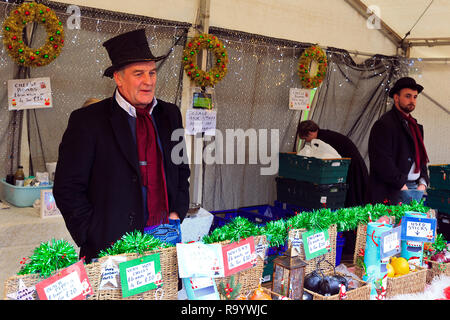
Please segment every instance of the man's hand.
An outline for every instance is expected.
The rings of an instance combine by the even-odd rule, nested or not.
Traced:
[[[421,191],[425,191],[426,190],[426,186],[423,184],[419,184],[417,188],[417,190]]]
[[[176,212],[170,212],[169,215],[169,219],[175,220],[179,219],[178,220],[180,219],[178,213]]]
[[[402,191],[408,190],[408,186],[407,188],[406,184],[401,188],[401,192]]]

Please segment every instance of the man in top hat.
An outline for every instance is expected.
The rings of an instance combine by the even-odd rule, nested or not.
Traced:
[[[411,112],[415,109],[417,96],[422,92],[423,87],[410,77],[405,77],[398,80],[388,94],[394,101],[394,107],[383,115],[374,124],[371,130],[369,140],[369,153],[370,167],[368,201],[372,203],[385,203],[397,205],[400,201],[404,203],[413,200],[420,200],[429,182],[427,167],[428,158],[424,142],[423,126],[417,123],[416,119],[411,116]]]
[[[103,43],[112,62],[111,66],[105,70],[104,75],[113,78],[117,86],[113,96],[91,105],[87,108],[81,108],[72,112],[59,148],[59,155],[55,176],[53,191],[56,203],[64,218],[67,227],[74,241],[80,248],[80,257],[85,257],[87,262],[97,257],[99,252],[107,248],[125,234],[136,230],[143,231],[147,227],[170,223],[179,226],[188,211],[189,203],[189,179],[190,172],[185,153],[181,113],[176,105],[155,98],[156,74],[156,62],[165,57],[154,57],[149,48],[144,29],[122,34]]]

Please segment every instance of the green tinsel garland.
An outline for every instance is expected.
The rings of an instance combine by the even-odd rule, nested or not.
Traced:
[[[139,231],[135,231],[130,233],[127,233],[120,239],[114,243],[108,248],[99,252],[99,257],[109,256],[130,253],[134,253],[143,254],[144,252],[151,251],[157,249],[173,247],[174,245],[164,242],[157,238],[156,238],[149,234],[143,233]]]
[[[288,235],[288,230],[286,221],[282,219],[268,222],[265,226],[261,227],[261,234],[266,235],[267,240],[270,246],[276,247],[284,245]]]
[[[221,227],[214,229],[210,234],[203,237],[202,241],[206,244],[225,241],[229,240],[232,242],[237,242],[243,239],[247,238],[251,236],[256,236],[260,234],[260,228],[255,224],[251,222],[247,219],[239,216],[234,218],[227,224]]]
[[[328,229],[332,224],[336,223],[334,214],[332,213],[330,209],[321,209],[308,212],[304,212],[300,214],[294,216],[288,219],[287,222],[290,229],[302,229],[304,228],[308,230],[314,230],[312,229],[321,230]]]
[[[26,263],[21,269],[18,273],[18,275],[34,274],[39,274],[41,277],[46,278],[50,276],[54,271],[68,267],[78,261],[78,257],[74,247],[65,240],[58,240],[52,239],[50,242],[42,243],[39,247],[35,248],[33,255],[28,258],[31,261],[24,263],[27,259],[25,257],[20,264]]]
[[[293,229],[322,230],[328,229],[331,225],[336,224],[338,232],[352,230],[356,230],[359,224],[366,224],[371,221],[375,221],[383,216],[395,216],[395,223],[398,223],[407,211],[424,212],[428,212],[429,208],[423,205],[423,199],[421,202],[413,201],[409,204],[393,206],[384,204],[367,205],[348,208],[342,208],[333,212],[329,209],[325,208],[308,212],[302,212],[292,217],[269,222],[264,226],[259,226],[242,217],[237,217],[231,220],[231,222],[221,227],[215,229],[209,234],[203,237],[202,241],[207,244],[229,240],[235,242],[248,237],[258,235],[266,235],[268,241],[270,246],[277,246],[284,245],[287,239],[289,230]]]

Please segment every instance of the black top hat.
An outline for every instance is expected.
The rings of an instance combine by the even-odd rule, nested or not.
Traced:
[[[110,58],[112,65],[105,70],[104,75],[105,76],[112,78],[115,71],[124,66],[131,63],[146,61],[159,61],[166,57],[164,56],[155,57],[150,51],[144,29],[139,29],[133,31],[121,34],[104,42],[103,45],[106,49]]]
[[[397,81],[391,89],[389,93],[389,97],[393,98],[394,94],[398,93],[401,89],[406,88],[412,89],[418,91],[418,93],[421,93],[424,88],[420,85],[416,83],[416,81],[412,78],[408,77],[404,77],[397,80]]]

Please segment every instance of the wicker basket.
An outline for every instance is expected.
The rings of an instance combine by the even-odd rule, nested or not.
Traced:
[[[8,295],[17,292],[19,288],[19,280],[22,280],[24,284],[26,287],[30,287],[35,285],[39,282],[43,280],[38,274],[29,274],[27,275],[16,275],[9,278],[5,281],[4,296],[4,300],[9,300]],[[35,290],[32,296],[34,300],[38,300],[39,299],[36,291]]]
[[[387,279],[386,298],[391,298],[398,295],[403,294],[409,294],[421,292],[425,290],[426,283],[427,269],[420,267],[416,266],[416,270],[405,275],[397,277],[392,278],[388,277]]]
[[[97,295],[97,300],[155,300],[159,299],[168,300],[178,300],[178,267],[176,251],[176,247],[166,248],[145,252],[144,255],[149,255],[159,253],[160,255],[160,261],[163,285],[162,297],[155,289],[123,298],[122,295],[122,291],[120,285],[117,290],[98,290]],[[106,256],[99,259],[97,271],[99,282],[101,277],[101,264],[107,260],[110,256]],[[118,256],[126,257],[128,261],[135,259],[141,256],[136,253],[130,253]]]
[[[336,262],[336,244],[337,230],[337,226],[334,224],[328,229],[331,248],[331,251],[325,254],[325,260],[330,263],[323,264],[323,271],[332,271],[334,266]],[[323,260],[322,256],[317,257],[310,260],[306,260],[305,254],[304,250],[303,245],[300,245],[300,251],[299,257],[304,260],[307,265],[305,268],[305,274],[309,274],[316,269],[317,263],[319,260]],[[308,230],[304,229],[293,229],[289,231],[288,240],[288,248],[291,248],[292,239],[294,239],[296,232],[299,232],[300,237],[302,237],[302,234]]]
[[[422,292],[425,290],[428,269],[416,266],[416,271],[413,271],[405,275],[397,277],[388,277],[387,279],[386,298],[391,298],[398,295],[403,294],[408,294]],[[363,269],[355,265],[355,274],[362,278],[363,274]]]
[[[41,281],[44,280],[39,274],[29,274],[27,275],[17,275],[13,276],[6,280],[5,284],[4,295],[5,301],[10,299],[6,296],[12,293],[17,292],[19,288],[19,280],[21,279],[26,287],[34,286]],[[98,263],[92,263],[90,264],[84,265],[87,275],[93,291],[93,294],[87,297],[87,300],[97,300],[98,288],[100,279],[97,271],[99,267]],[[39,300],[39,298],[36,291],[33,294],[33,300]],[[58,270],[54,272],[53,271],[52,275],[56,274],[60,270]]]
[[[431,283],[434,278],[434,277],[443,275],[448,276],[450,276],[450,263],[441,263],[433,261],[427,261],[429,268],[427,271],[427,275],[426,280],[427,283]]]
[[[357,262],[358,255],[361,249],[365,250],[367,231],[367,224],[359,224],[357,230],[356,234],[355,247],[353,261],[354,264],[358,263]]]
[[[252,292],[258,288],[261,282],[264,266],[264,259],[258,257],[256,266],[239,272],[233,275],[235,282],[241,284],[241,294],[245,295],[245,296]],[[221,282],[226,283],[230,281],[231,276],[225,277],[215,278],[216,285],[219,286]],[[264,244],[268,244],[265,234],[261,236],[254,236],[255,245],[259,243],[262,239]],[[225,241],[219,243],[223,245],[222,246],[230,243],[230,241]]]
[[[347,291],[347,300],[370,300],[371,285],[368,283],[359,279],[352,277],[353,280],[359,283],[360,287]],[[309,293],[313,296],[313,300],[340,300],[339,294],[329,296],[325,296],[309,290],[307,289],[303,289]],[[326,275],[330,275],[335,273],[332,271],[328,271],[323,273]],[[348,277],[349,276],[339,272],[335,272],[339,275]]]
[[[98,300],[98,289],[100,284],[101,276],[98,271],[100,268],[100,263],[96,262],[94,262],[89,264],[85,265],[86,272],[91,286],[92,288],[93,294],[89,296],[88,296],[86,300]]]

